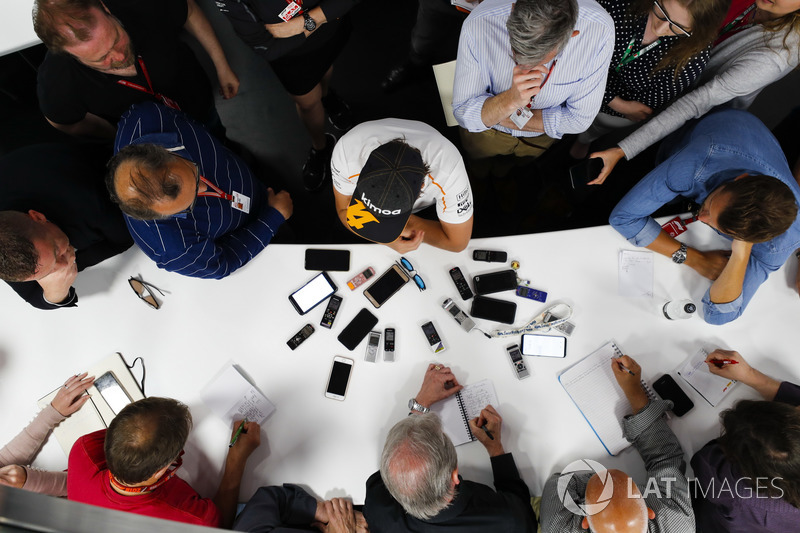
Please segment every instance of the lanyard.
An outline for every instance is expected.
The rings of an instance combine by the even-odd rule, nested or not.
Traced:
[[[507,330],[494,330],[488,333],[482,331],[486,337],[491,338],[519,335],[526,332],[541,331],[546,331],[554,327],[564,323],[570,318],[573,312],[572,308],[565,303],[557,303],[550,306],[538,315],[521,327]],[[551,318],[551,320],[545,320],[548,313],[553,317],[553,310],[558,309],[562,310],[562,308],[567,311],[556,314],[561,318]]]
[[[224,199],[229,201],[233,201],[234,199],[233,195],[226,193],[217,187],[212,183],[205,178],[201,176],[200,180],[213,190],[213,192],[206,191],[198,193],[198,196],[210,197],[214,197]]]
[[[553,60],[553,62],[547,73],[540,86],[540,93],[544,86],[549,79],[556,65],[557,60]],[[535,95],[534,95],[529,102],[526,107],[530,109],[534,101]]]
[[[124,86],[146,93],[162,101],[167,106],[173,109],[180,110],[179,105],[172,99],[160,93],[155,92],[147,69],[141,56],[137,56],[137,60],[143,75],[148,86],[147,87],[125,80],[118,80],[117,83]]]
[[[643,55],[661,43],[660,39],[657,40],[631,55],[631,52],[636,41],[635,37],[631,39],[631,40],[614,72],[619,72],[622,67],[634,61],[639,57]]]
[[[756,4],[754,3],[749,6],[739,15],[732,21],[725,26],[719,33],[718,38],[722,37],[732,30],[739,31],[746,29],[752,26],[754,24],[752,22],[740,25],[743,21],[756,8]]]

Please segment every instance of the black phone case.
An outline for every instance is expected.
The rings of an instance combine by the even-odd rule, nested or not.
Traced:
[[[669,374],[665,374],[653,383],[653,388],[663,399],[672,401],[674,405],[672,411],[676,416],[681,417],[694,407],[694,404],[673,378]]]
[[[478,275],[473,277],[473,282],[476,294],[481,295],[489,294],[503,291],[516,289],[517,285],[517,276],[514,270],[510,269],[492,273]]]
[[[569,168],[570,177],[572,188],[575,190],[586,187],[588,182],[597,178],[602,170],[604,164],[602,158],[591,158],[575,165]]]
[[[516,309],[517,307],[516,303],[480,296],[476,296],[473,300],[472,307],[470,313],[471,317],[485,319],[508,324],[513,324],[515,320]]]
[[[350,250],[309,249],[305,250],[305,270],[332,271],[348,271],[350,268]]]
[[[293,297],[294,293],[291,294],[288,298],[290,302],[294,308],[301,316],[306,314],[315,308],[321,303],[329,299],[330,296],[338,290],[337,286],[326,272],[322,272],[322,274],[328,282],[332,289],[332,293],[322,299],[313,306],[304,312],[300,308],[295,301]],[[306,283],[306,285],[311,282],[314,278]]]
[[[361,341],[366,337],[377,323],[379,319],[366,309],[362,309],[356,316],[342,331],[337,338],[347,348],[351,351],[356,348]]]

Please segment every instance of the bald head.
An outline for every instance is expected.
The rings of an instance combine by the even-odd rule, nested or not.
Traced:
[[[587,517],[588,525],[594,533],[646,533],[648,526],[648,510],[637,486],[627,474],[619,470],[612,469],[607,471],[607,475],[613,483],[613,491],[608,491],[609,481],[596,474],[587,483],[585,498],[588,505],[608,503],[599,513]]]

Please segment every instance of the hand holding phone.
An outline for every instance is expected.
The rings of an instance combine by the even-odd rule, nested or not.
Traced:
[[[574,191],[587,187],[589,183],[596,180],[603,168],[604,164],[603,159],[599,158],[590,158],[569,168],[571,184]]]

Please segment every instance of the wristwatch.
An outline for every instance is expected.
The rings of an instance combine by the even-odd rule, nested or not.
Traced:
[[[413,411],[416,411],[423,414],[428,413],[430,409],[418,403],[415,398],[411,398],[408,403],[408,408]]]
[[[671,257],[672,257],[673,262],[677,264],[681,264],[685,262],[687,258],[687,246],[681,242],[680,248],[673,253]]]
[[[304,22],[304,29],[307,31],[312,32],[316,29],[317,25],[314,19],[310,17],[309,13],[306,11],[303,12]]]

